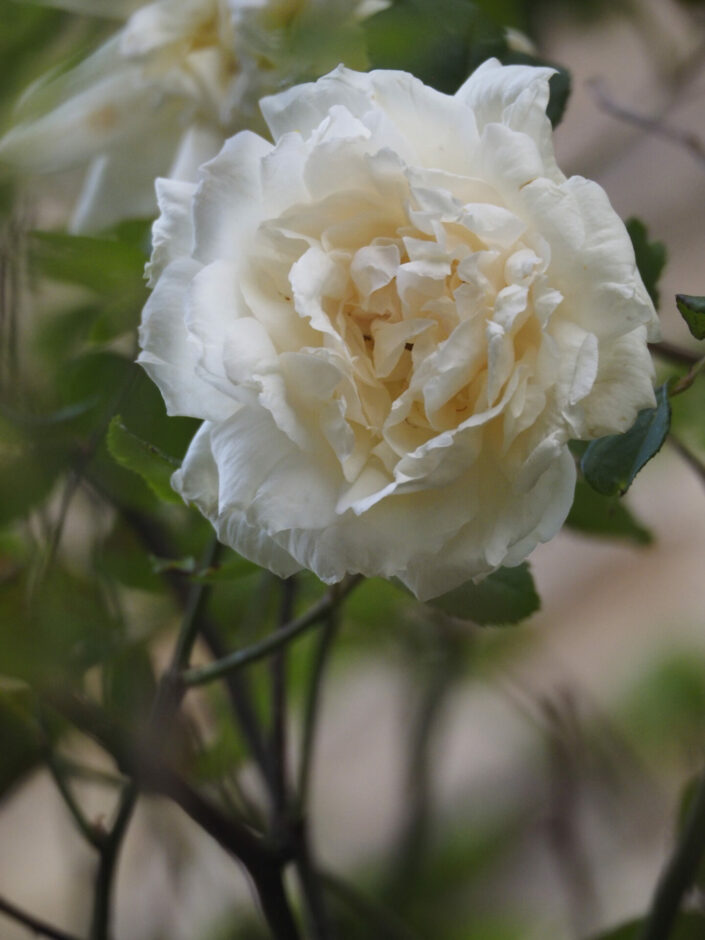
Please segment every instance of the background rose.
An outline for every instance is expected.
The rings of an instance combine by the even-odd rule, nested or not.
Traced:
[[[305,78],[315,78],[341,61],[362,68],[366,63],[359,20],[387,6],[386,0],[162,0],[140,6],[124,0],[109,5],[82,0],[64,0],[59,5],[99,15],[116,15],[126,19],[124,26],[87,60],[58,78],[40,84],[25,97],[16,124],[0,142],[0,160],[33,172],[51,172],[89,163],[89,172],[73,218],[72,229],[79,232],[96,230],[128,217],[150,217],[155,213],[154,180],[157,176],[194,180],[198,166],[216,154],[227,136],[245,127],[261,129],[258,98]]]
[[[194,184],[161,181],[150,276],[155,290],[143,314],[141,362],[163,391],[169,411],[205,419],[173,484],[212,521],[224,543],[284,576],[305,566],[330,583],[350,572],[401,578],[420,598],[434,596],[504,564],[515,564],[559,529],[571,505],[576,470],[566,442],[625,430],[653,399],[647,332],[655,329],[655,312],[638,274],[630,240],[599,185],[578,177],[566,179],[555,164],[546,109],[551,71],[488,61],[450,98],[404,73],[335,71],[313,85],[299,86],[262,102],[276,145],[245,131],[229,141]]]

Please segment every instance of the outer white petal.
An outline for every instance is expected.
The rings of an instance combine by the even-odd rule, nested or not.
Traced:
[[[186,502],[193,503],[214,525],[221,541],[233,547],[250,560],[267,568],[282,577],[289,577],[302,567],[261,528],[248,524],[243,515],[226,511],[220,515],[218,508],[220,501],[220,481],[218,467],[213,455],[211,440],[213,425],[206,421],[194,438],[184,459],[181,469],[174,474],[171,484]]]
[[[261,111],[276,142],[285,133],[294,132],[306,137],[314,131],[327,118],[330,107],[343,106],[354,116],[360,118],[373,107],[373,92],[370,78],[367,74],[355,72],[341,66],[316,82],[297,85],[277,94],[265,97],[260,102]]]
[[[550,94],[548,81],[555,71],[551,68],[518,65],[502,66],[497,59],[488,59],[476,69],[456,93],[455,97],[472,111],[480,131],[490,123],[501,123],[516,131],[526,134],[534,140],[542,155],[546,175],[558,183],[566,178],[557,167],[553,149],[551,124],[545,113]]]
[[[137,360],[160,388],[169,414],[190,416],[217,421],[227,419],[238,406],[232,399],[222,394],[210,383],[201,378],[200,371],[201,347],[186,330],[184,305],[187,289],[199,267],[198,263],[189,258],[174,261],[162,274],[144,309],[139,335],[142,351]]]
[[[219,259],[236,260],[247,254],[254,233],[262,218],[262,205],[261,162],[273,149],[271,144],[252,132],[244,131],[227,141],[218,155],[203,167],[194,205],[195,228],[196,232],[195,257],[206,263]]]
[[[655,398],[652,385],[654,368],[646,342],[646,332],[644,326],[602,345],[599,354],[599,363],[596,378],[591,393],[582,403],[589,438],[624,432],[631,426],[640,410],[654,406]]]
[[[166,179],[157,179],[155,183],[156,195],[160,213],[152,228],[152,256],[145,270],[148,280],[148,286],[154,287],[163,271],[171,262],[180,258],[188,258],[191,254],[193,243],[192,202],[196,184]]]
[[[559,186],[546,179],[539,179],[524,187],[518,197],[517,208],[523,203],[523,212],[529,224],[549,242],[551,250],[551,284],[564,294],[564,302],[561,308],[563,315],[602,338],[616,337],[643,324],[651,331],[658,331],[656,314],[636,267],[633,248],[625,227],[611,206],[605,192],[598,184],[579,177],[574,177]]]

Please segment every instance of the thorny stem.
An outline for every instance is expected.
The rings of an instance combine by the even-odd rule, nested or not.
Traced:
[[[78,940],[75,936],[51,925],[24,911],[4,898],[0,897],[0,912],[10,918],[26,927],[35,934],[53,940]]]
[[[651,908],[638,940],[667,940],[674,926],[682,900],[694,881],[699,864],[705,851],[705,770],[700,775],[695,794],[677,844],[663,872],[656,889]]]
[[[332,608],[338,604],[361,580],[361,576],[355,575],[348,577],[335,586],[305,613],[271,634],[261,641],[243,649],[236,651],[221,659],[206,665],[185,670],[182,674],[182,681],[188,687],[201,685],[224,677],[249,664],[264,658],[274,651],[282,647],[310,627],[320,622]]]

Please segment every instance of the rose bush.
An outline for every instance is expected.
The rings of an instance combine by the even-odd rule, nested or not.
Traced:
[[[204,419],[172,484],[213,522],[222,541],[284,577],[304,567],[331,583],[351,572],[399,578],[423,599],[520,560],[559,530],[574,498],[575,466],[566,442],[624,431],[654,398],[647,335],[656,332],[655,311],[641,281],[627,232],[597,183],[560,173],[547,117],[550,69],[500,65],[491,59],[478,69],[454,96],[445,96],[402,72],[357,73],[340,68],[313,84],[298,86],[261,102],[275,145],[248,131],[234,136],[202,171],[199,184],[159,180],[160,217],[154,227],[154,252],[148,271],[153,292],[143,314],[140,361],[162,390],[169,412]]]
[[[41,83],[25,98],[17,123],[0,142],[0,162],[12,163],[26,172],[52,172],[90,163],[89,171],[71,226],[76,232],[96,230],[128,217],[149,217],[155,213],[154,182],[156,175],[195,180],[197,167],[218,152],[226,137],[238,130],[260,124],[258,98],[303,78],[315,78],[343,60],[352,65],[364,65],[364,45],[358,31],[358,21],[388,5],[388,0],[160,0],[137,7],[131,0],[114,0],[109,5],[93,0],[62,0],[59,4],[88,13],[121,16],[127,20],[117,34],[85,61],[57,79]]]

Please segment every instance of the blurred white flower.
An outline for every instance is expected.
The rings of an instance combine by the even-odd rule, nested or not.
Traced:
[[[576,470],[566,441],[624,431],[654,398],[647,334],[657,331],[655,312],[639,276],[629,236],[599,185],[579,177],[566,179],[555,163],[547,107],[549,70],[488,61],[451,98],[400,72],[358,73],[344,69],[261,102],[275,145],[249,132],[238,133],[203,170],[199,185],[161,180],[150,275],[153,292],[143,314],[140,361],[163,392],[169,412],[205,419],[172,483],[214,523],[221,541],[284,577],[303,567],[334,583],[350,572],[399,578],[424,599],[505,565],[514,565],[560,528],[572,502]]]
[[[216,154],[226,138],[243,127],[265,129],[257,106],[259,98],[304,78],[315,78],[341,61],[364,67],[364,44],[358,21],[388,5],[388,0],[160,0],[138,7],[130,0],[54,0],[53,5],[127,20],[116,35],[79,66],[58,78],[37,84],[23,101],[18,121],[0,142],[0,162],[11,163],[25,172],[46,173],[89,164],[88,174],[71,226],[74,231],[93,231],[125,218],[155,214],[154,178],[194,179],[198,165]]]

